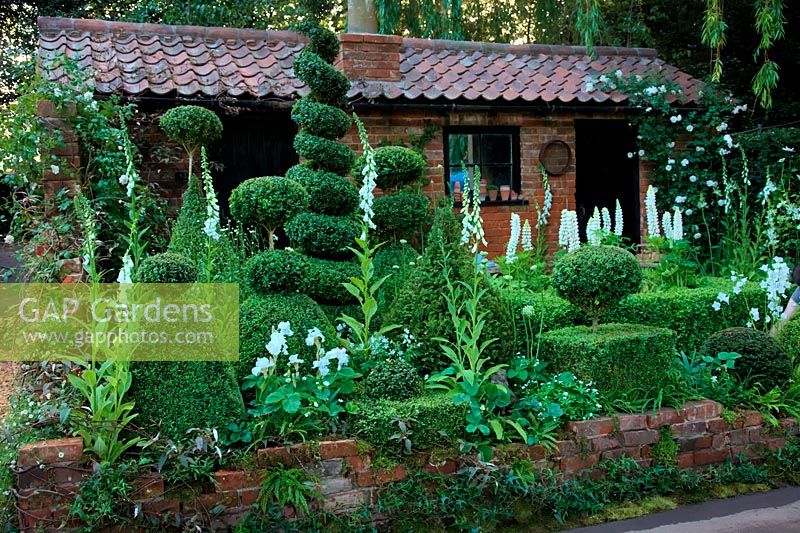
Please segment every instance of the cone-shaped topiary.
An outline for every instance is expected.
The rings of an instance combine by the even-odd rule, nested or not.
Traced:
[[[611,246],[585,246],[560,258],[553,269],[552,284],[560,296],[568,300],[583,311],[592,319],[593,329],[597,329],[598,320],[604,312],[615,305],[626,296],[640,291],[643,277],[640,265],[635,257],[629,252],[620,248]]]
[[[176,221],[172,229],[172,233],[167,251],[185,256],[197,265],[206,252],[206,236],[203,229],[205,220],[207,215],[206,200],[201,194],[198,177],[194,176],[189,176],[188,185],[182,196],[182,204]]]
[[[309,197],[304,187],[294,180],[282,177],[261,177],[249,179],[243,182],[232,191],[230,198],[230,206],[231,214],[242,224],[263,227],[268,233],[269,248],[274,249],[274,231],[278,228],[283,226],[295,216],[308,208]]]

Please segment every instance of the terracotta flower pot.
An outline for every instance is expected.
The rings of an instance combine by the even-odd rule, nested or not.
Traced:
[[[502,185],[500,188],[500,197],[502,201],[508,201],[510,200],[511,192],[511,187],[508,185]]]
[[[479,192],[480,200],[484,202],[487,198],[487,184],[486,180],[482,179],[481,179],[479,183]]]

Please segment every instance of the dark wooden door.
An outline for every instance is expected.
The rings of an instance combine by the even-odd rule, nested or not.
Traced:
[[[283,176],[289,168],[300,161],[292,145],[297,128],[291,118],[288,110],[242,110],[238,115],[222,117],[223,125],[223,138],[218,144],[214,160],[223,166],[214,172],[216,189],[218,193],[223,218],[228,215],[228,202],[231,191],[241,182],[254,177],[269,176]]]

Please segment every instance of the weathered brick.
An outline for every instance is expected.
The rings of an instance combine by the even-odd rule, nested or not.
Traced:
[[[257,501],[260,493],[260,489],[254,489],[242,489],[238,491],[241,506],[249,506],[255,504]]]
[[[194,499],[192,507],[194,509],[207,512],[220,506],[226,508],[231,508],[239,506],[239,495],[237,491],[225,491],[221,492],[209,493],[197,495]]]
[[[640,430],[636,431],[626,431],[621,434],[622,439],[622,444],[626,447],[647,445],[648,444],[652,444],[658,441],[659,433],[654,430]]]
[[[800,426],[798,426],[797,420],[793,418],[785,418],[780,421],[781,426],[785,433],[789,436],[795,436],[800,434]]]
[[[699,420],[697,421],[689,421],[682,423],[672,425],[671,428],[673,435],[678,436],[688,436],[706,433],[707,423],[703,420]]]
[[[382,485],[388,483],[404,480],[406,476],[406,467],[403,465],[398,465],[390,469],[374,469],[356,472],[353,478],[356,486],[361,487],[366,487]]]
[[[701,420],[705,420],[719,417],[722,412],[722,405],[711,400],[699,400],[688,402],[681,408],[680,413],[686,421]]]
[[[786,443],[787,439],[782,437],[771,437],[766,439],[767,448],[771,451],[776,451],[784,447]]]
[[[556,442],[556,446],[558,451],[558,455],[562,456],[569,456],[577,454],[579,450],[579,446],[575,441],[569,440],[562,440]]]
[[[321,476],[336,477],[340,476],[343,471],[344,467],[344,459],[338,458],[340,459],[333,459],[323,460],[321,463]]]
[[[164,515],[174,515],[180,513],[181,508],[180,501],[176,499],[166,498],[158,498],[158,499],[146,501],[142,503],[142,511],[144,514],[157,516]]]
[[[354,509],[362,507],[371,503],[371,491],[368,489],[360,489],[331,495],[323,500],[322,504],[324,510],[331,511],[340,511],[350,509]]]
[[[731,427],[723,418],[712,418],[707,421],[707,431],[714,434],[724,433],[725,432],[730,431]]]
[[[686,452],[684,453],[679,453],[677,456],[677,466],[681,468],[688,468],[694,466],[694,453],[690,452]]]
[[[728,434],[728,438],[731,445],[736,445],[736,446],[745,444],[748,442],[747,437],[747,431],[744,429],[733,429]]]
[[[345,458],[350,470],[354,472],[366,470],[370,467],[371,461],[369,456],[353,456]]]
[[[751,427],[760,426],[762,423],[762,416],[760,412],[753,410],[748,410],[741,413],[742,423],[742,427],[748,428]]]
[[[79,437],[69,438],[34,442],[21,447],[18,453],[17,463],[19,467],[25,467],[36,466],[40,464],[48,464],[80,461],[83,454],[83,440]]]
[[[436,473],[446,475],[452,474],[456,472],[458,466],[456,461],[448,459],[443,462],[435,464],[425,464],[422,468],[423,471],[430,473]]]
[[[340,477],[336,477],[332,478],[326,478],[321,480],[321,491],[323,495],[329,495],[342,492],[345,492],[353,489],[353,483],[350,478]]]
[[[359,453],[357,443],[355,440],[350,439],[348,440],[344,440],[321,442],[319,443],[320,455],[323,460],[327,459],[342,458],[357,456]]]
[[[604,436],[599,437],[595,438],[589,440],[592,447],[593,451],[597,452],[601,452],[612,449],[620,447],[620,442],[618,438],[613,436],[608,437]]]
[[[661,408],[654,412],[647,415],[647,426],[652,429],[657,429],[667,425],[671,425],[683,422],[683,418],[681,414],[679,414],[677,410],[672,408]]]
[[[49,508],[41,509],[19,510],[18,515],[20,526],[23,531],[35,531],[47,527],[52,527],[57,525],[53,523],[52,512]]]
[[[600,454],[589,454],[584,457],[577,455],[570,456],[561,458],[560,465],[561,471],[565,471],[574,472],[591,468],[597,465],[599,461]]]
[[[713,435],[698,435],[700,436],[677,437],[676,440],[680,451],[684,452],[697,450],[711,448],[713,444]]]
[[[611,434],[614,430],[614,419],[610,417],[602,417],[583,421],[573,421],[568,423],[567,428],[570,431],[574,433],[579,437],[584,437],[589,438]]]
[[[260,466],[272,466],[278,464],[290,465],[292,462],[292,456],[287,448],[283,447],[276,447],[272,448],[259,449],[257,452],[257,461]]]
[[[610,460],[617,459],[624,456],[636,459],[641,458],[641,448],[637,447],[633,447],[629,448],[620,448],[603,451],[601,454],[601,460]]]
[[[752,443],[759,443],[763,442],[764,438],[762,433],[763,429],[762,427],[751,427],[747,429],[747,442]]]
[[[256,487],[260,486],[262,476],[262,472],[258,471],[246,471],[241,470],[237,471],[216,471],[215,476],[216,491],[220,492],[231,491]]]
[[[163,478],[158,474],[151,474],[137,477],[133,484],[134,486],[134,491],[132,495],[134,500],[140,500],[157,498],[163,495],[165,490],[165,484]]]
[[[694,466],[702,466],[710,464],[722,463],[730,456],[727,450],[706,449],[694,452]]]
[[[647,415],[641,414],[628,414],[619,416],[619,430],[623,432],[628,431],[640,430],[647,429]]]

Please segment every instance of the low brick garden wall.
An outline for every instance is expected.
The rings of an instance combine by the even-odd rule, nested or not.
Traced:
[[[507,445],[496,448],[497,461],[514,457],[528,457],[538,468],[554,470],[569,478],[587,470],[589,475],[603,475],[601,470],[592,471],[601,461],[627,455],[646,467],[651,465],[650,448],[660,439],[660,429],[667,426],[679,446],[678,465],[687,468],[718,464],[743,455],[757,460],[765,451],[782,448],[788,438],[799,434],[795,419],[783,419],[777,431],[766,428],[758,411],[742,412],[731,425],[721,417],[721,405],[711,401],[688,402],[682,409],[663,408],[648,414],[630,414],[568,423],[564,437],[551,454],[542,446]],[[404,479],[412,466],[400,465],[387,469],[374,469],[368,449],[353,439],[258,450],[256,470],[216,471],[214,491],[189,497],[172,495],[158,474],[142,476],[136,480],[134,499],[141,503],[141,512],[146,515],[182,514],[190,516],[199,513],[207,517],[213,528],[225,529],[239,522],[258,498],[262,471],[279,463],[301,465],[318,476],[323,499],[316,504],[329,511],[346,512],[375,504],[380,486]],[[73,527],[80,524],[66,524],[68,509],[76,494],[80,483],[91,471],[80,437],[33,443],[20,448],[17,465],[17,486],[20,527],[24,531],[54,530],[60,526]],[[419,453],[411,463],[426,471],[453,475],[459,468],[459,458],[435,459]],[[286,508],[285,513],[291,517],[294,510]]]

